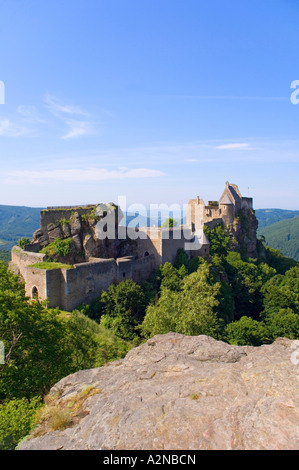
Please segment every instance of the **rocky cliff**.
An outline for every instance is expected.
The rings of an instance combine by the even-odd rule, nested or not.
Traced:
[[[237,249],[244,257],[258,258],[257,245],[257,235],[258,221],[253,210],[242,209],[237,215],[232,225],[227,228],[230,234],[236,242],[236,246],[232,249],[238,248]]]
[[[113,362],[102,368],[81,371],[65,378],[55,385],[50,392],[41,422],[33,437],[21,444],[20,449],[91,449],[154,450],[237,449],[299,449],[299,366],[294,359],[296,342],[282,338],[269,345],[258,347],[242,347],[229,345],[206,336],[190,337],[173,333],[152,338],[139,347],[132,349],[123,360]],[[64,413],[68,409],[68,418],[54,421],[54,414]]]
[[[113,203],[90,206],[77,207],[66,209],[49,209],[41,211],[41,227],[34,232],[32,241],[24,247],[26,251],[40,251],[47,255],[48,260],[71,265],[84,262],[94,257],[99,258],[116,258],[133,254],[135,255],[134,249],[135,247],[134,242],[128,239],[118,240],[118,223],[123,216],[120,208]]]

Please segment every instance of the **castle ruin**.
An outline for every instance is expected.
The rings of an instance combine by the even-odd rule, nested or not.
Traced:
[[[31,298],[37,297],[42,301],[46,300],[48,307],[58,307],[63,310],[71,311],[83,303],[90,303],[97,298],[102,290],[107,290],[111,284],[130,279],[137,282],[147,279],[154,269],[167,262],[173,263],[179,249],[184,249],[191,259],[198,256],[209,259],[209,242],[203,230],[204,226],[214,227],[218,224],[224,224],[239,245],[239,250],[245,250],[247,256],[256,256],[256,233],[257,223],[252,206],[252,198],[243,198],[237,186],[227,182],[223,193],[218,202],[210,201],[207,206],[199,197],[188,202],[186,224],[171,228],[153,227],[120,227],[123,216],[120,208],[113,203],[66,207],[50,207],[42,211],[40,227],[33,235],[33,240],[22,249],[16,246],[12,249],[11,268],[23,277],[27,296]]]

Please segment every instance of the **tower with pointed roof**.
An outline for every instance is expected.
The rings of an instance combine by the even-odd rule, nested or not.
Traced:
[[[252,198],[247,197],[243,197],[236,184],[232,184],[226,181],[225,188],[219,200],[220,201],[209,201],[207,205],[205,205],[204,201],[197,196],[197,198],[189,200],[187,211],[187,223],[189,227],[195,229],[201,226],[207,225],[213,228],[218,224],[222,223],[227,226],[229,226],[233,224],[237,215],[243,210],[251,210],[253,206]]]

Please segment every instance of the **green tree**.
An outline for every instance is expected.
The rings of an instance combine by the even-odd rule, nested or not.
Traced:
[[[66,344],[65,349],[68,353],[71,359],[71,370],[74,372],[80,370],[103,366],[106,362],[123,357],[133,345],[115,336],[111,331],[104,328],[100,325],[86,316],[84,313],[75,310],[69,317],[65,319],[66,333]]]
[[[0,405],[0,450],[14,450],[21,439],[28,435],[34,423],[34,421],[37,410],[41,408],[42,404],[40,397],[34,397],[29,401],[24,398],[11,400]]]
[[[102,308],[103,314],[100,323],[103,327],[111,329],[116,335],[126,340],[136,340],[138,337],[136,330],[137,326],[143,318],[145,309],[145,299],[144,294],[140,286],[136,283],[130,280],[126,280],[116,285],[111,285],[107,291],[108,292],[102,292],[101,297]]]
[[[299,339],[299,315],[289,308],[285,309],[281,309],[272,315],[268,315],[265,319],[265,323],[267,324],[272,340],[274,340],[279,337],[284,337],[295,340],[295,339]]]
[[[220,286],[219,282],[214,284],[210,282],[210,268],[206,263],[201,265],[197,271],[184,278],[182,282],[182,289],[179,291],[174,291],[167,288],[162,288],[160,297],[155,304],[150,304],[147,308],[145,317],[141,327],[141,331],[146,337],[165,333],[172,331],[188,335],[195,335],[204,334],[219,338],[222,324],[216,313],[216,308],[218,305],[217,295],[219,292]]]
[[[279,274],[273,277],[266,282],[261,289],[263,296],[263,303],[264,307],[263,316],[269,315],[277,313],[281,309],[286,309],[290,308],[294,313],[299,314],[299,267],[292,268],[283,275]]]
[[[162,228],[172,228],[177,226],[178,224],[176,220],[172,218],[168,218],[161,224]]]
[[[232,322],[226,326],[224,334],[224,339],[231,344],[238,345],[244,345],[259,346],[265,343],[269,343],[269,331],[266,325],[262,322],[257,321],[247,316],[243,316],[240,320]]]
[[[106,335],[105,330],[93,321],[78,312],[68,315],[63,314],[59,309],[47,309],[37,301],[31,301],[25,296],[24,287],[19,278],[10,272],[4,265],[0,263],[0,340],[4,342],[5,350],[5,363],[0,365],[0,401],[24,397],[29,400],[35,396],[42,396],[48,392],[49,388],[62,378],[78,370],[95,366],[105,359],[103,348],[107,349],[106,356],[112,359],[114,352],[118,358],[127,348],[126,343],[114,338],[111,332]]]
[[[30,239],[27,237],[22,237],[22,238],[18,240],[18,246],[23,249],[25,245],[26,245],[30,243]]]
[[[276,250],[268,246],[265,247],[266,257],[266,261],[268,265],[272,267],[276,270],[278,274],[284,274],[293,267],[294,267],[298,266],[298,262],[293,259],[285,257],[279,250]]]
[[[242,259],[239,253],[235,252],[229,252],[225,260],[225,268],[232,290],[235,306],[235,313],[237,318],[240,318],[245,315],[258,319],[263,307],[263,295],[261,291],[263,284],[274,276],[276,272],[275,270],[264,263],[259,264],[254,260],[250,260],[246,261]]]
[[[150,304],[147,308],[145,317],[140,327],[144,337],[150,337],[159,334],[165,334],[169,332],[177,332],[177,327],[178,319],[181,313],[181,299],[180,294],[176,291],[172,291],[168,289],[163,289],[156,303]]]
[[[0,368],[0,400],[25,397],[29,399],[33,396],[44,395],[52,385],[70,372],[72,362],[67,350],[66,333],[65,326],[56,311],[47,310],[37,304],[27,302],[27,306],[16,301],[10,296],[10,311],[0,311],[0,336],[4,342],[6,355],[5,362]]]
[[[204,231],[207,236],[210,243],[210,255],[212,256],[216,255],[223,256],[227,255],[230,247],[231,239],[226,229],[223,224],[219,224],[213,229],[208,226],[204,226]]]
[[[165,264],[160,266],[161,280],[161,284],[160,288],[162,289],[166,288],[170,290],[177,291],[181,290],[181,283],[182,279],[180,273],[171,263],[167,262]]]
[[[178,270],[183,274],[185,275],[197,271],[198,268],[201,262],[199,257],[194,258],[190,258],[184,249],[180,248],[181,249],[178,249],[174,263],[174,267]]]

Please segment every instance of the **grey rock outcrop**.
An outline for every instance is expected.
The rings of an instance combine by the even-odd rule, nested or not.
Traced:
[[[52,388],[50,395],[57,408],[65,401],[80,394],[87,387],[94,387],[97,393],[85,399],[81,412],[82,417],[65,430],[49,432],[21,443],[20,449],[67,449],[178,450],[208,450],[299,449],[299,366],[291,359],[294,352],[294,342],[281,337],[272,344],[259,347],[232,346],[205,336],[193,337],[170,333],[156,336],[140,346],[131,350],[124,359],[109,364],[101,368],[81,371],[63,379]]]

